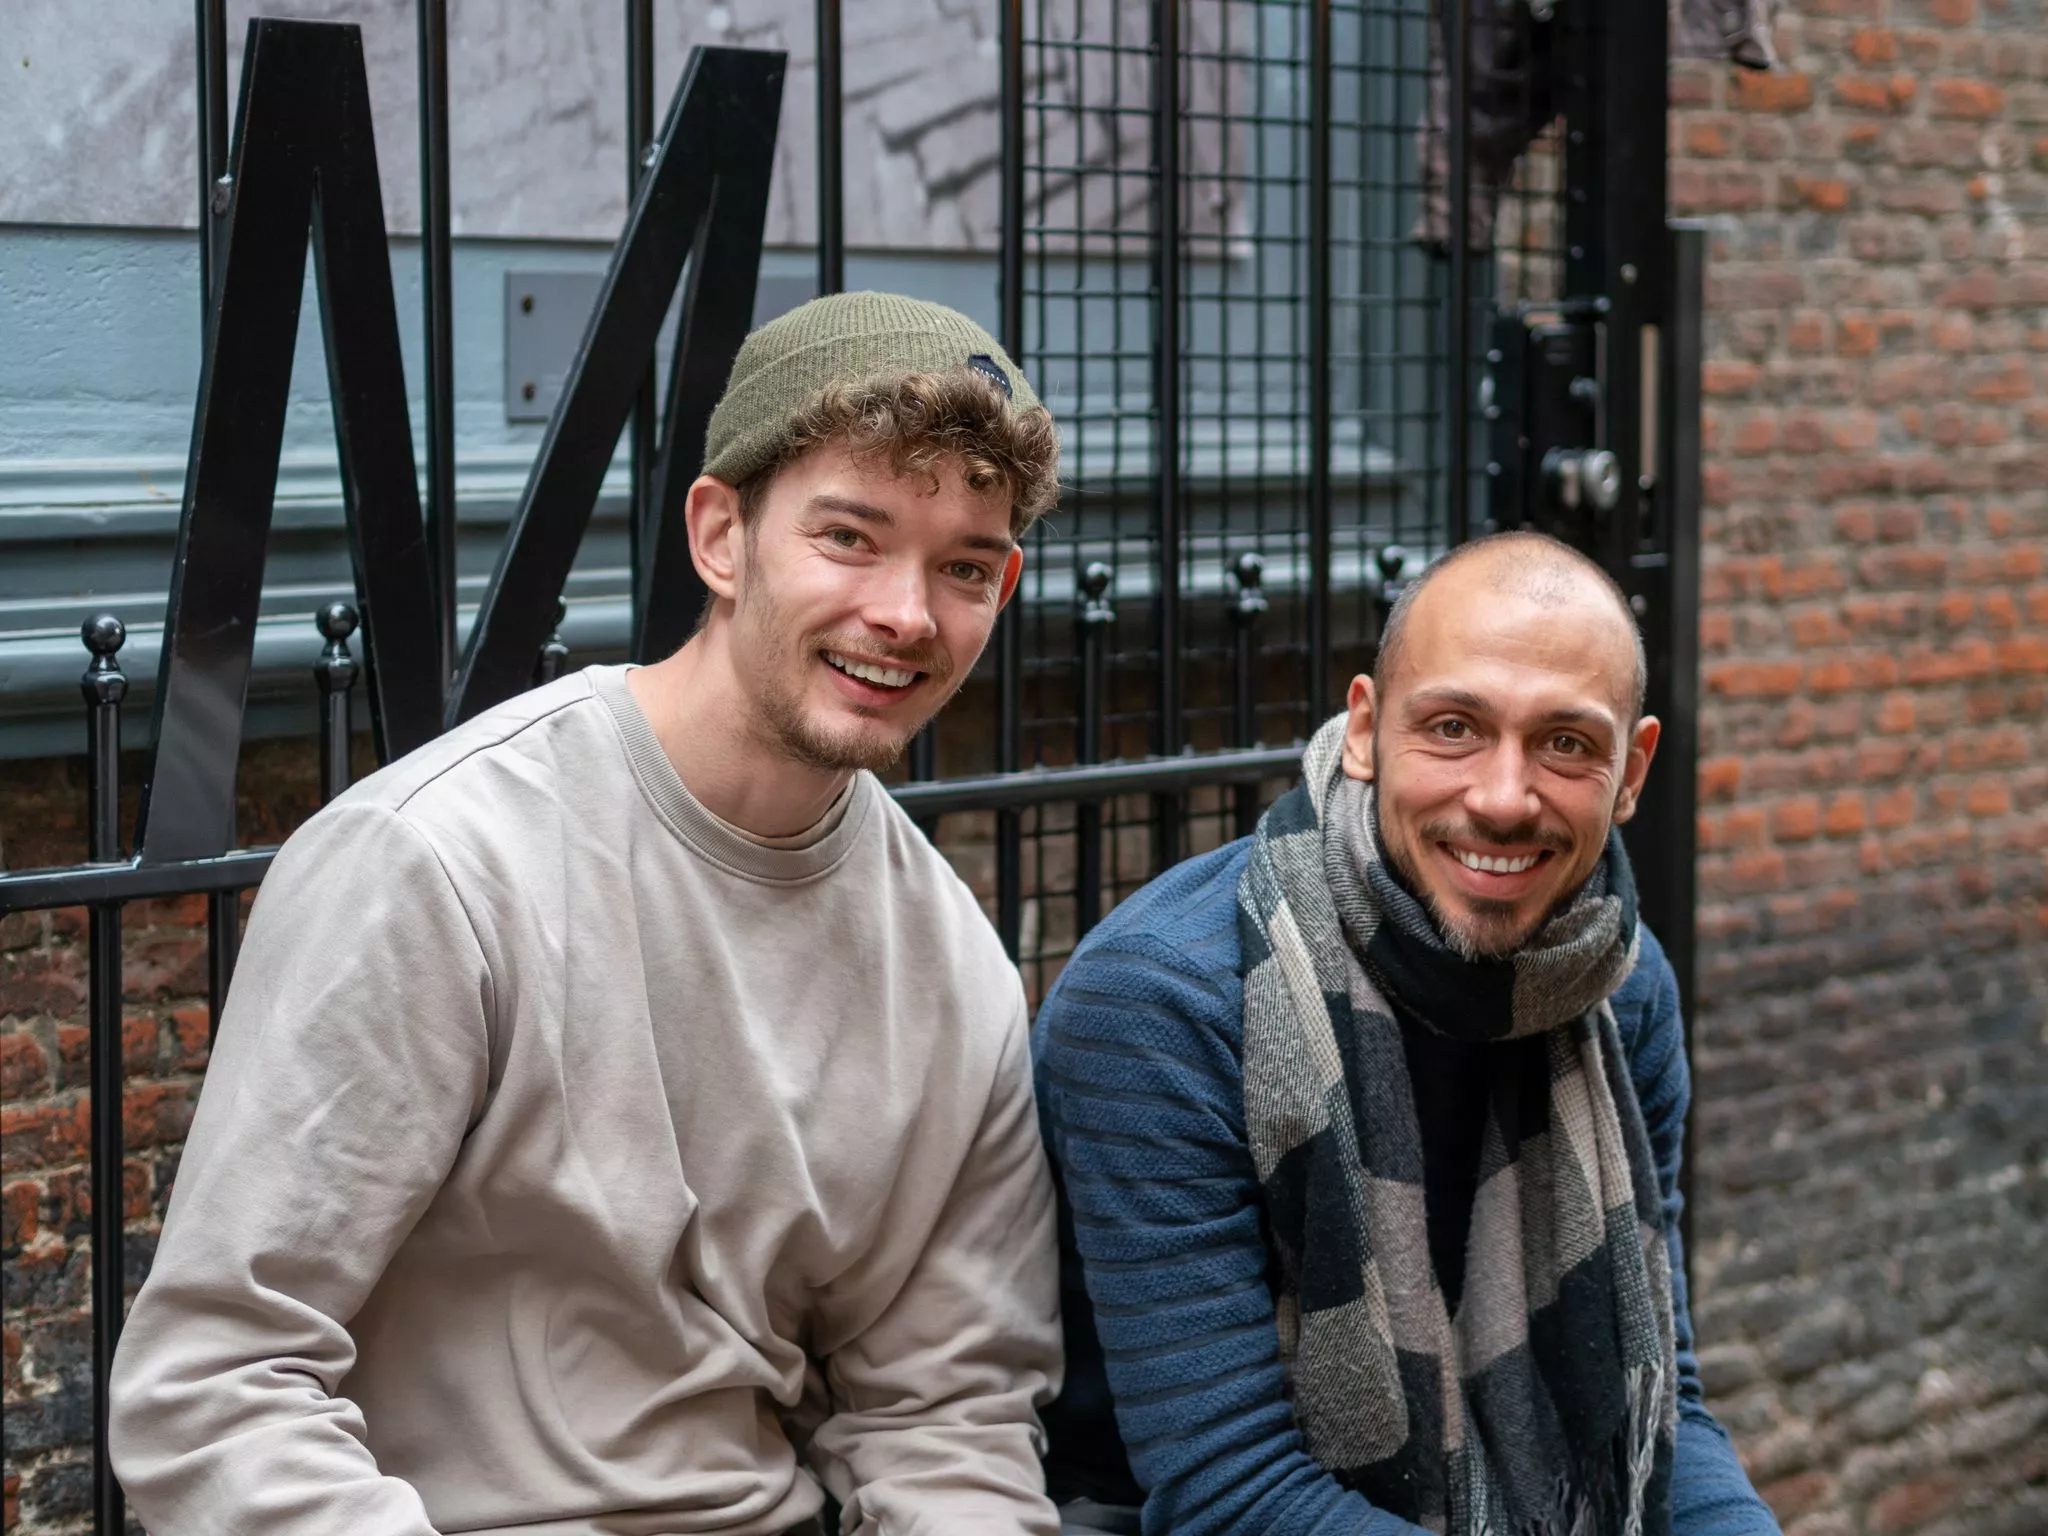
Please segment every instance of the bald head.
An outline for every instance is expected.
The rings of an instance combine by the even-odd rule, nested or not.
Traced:
[[[1517,530],[1485,536],[1452,549],[1401,591],[1386,620],[1373,672],[1374,687],[1383,697],[1400,669],[1405,635],[1417,607],[1426,603],[1484,601],[1488,595],[1518,598],[1543,609],[1566,610],[1586,604],[1612,613],[1613,668],[1628,677],[1624,702],[1631,721],[1641,717],[1647,692],[1648,662],[1640,631],[1623,590],[1600,565],[1563,542],[1534,530]]]

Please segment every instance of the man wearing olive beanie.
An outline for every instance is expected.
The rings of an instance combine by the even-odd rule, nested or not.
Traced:
[[[693,558],[710,596],[698,632],[676,654],[645,668],[592,667],[491,710],[357,785],[288,840],[259,894],[158,1251],[115,1360],[111,1430],[117,1475],[153,1536],[209,1532],[648,1536],[814,1532],[833,1516],[847,1536],[1053,1536],[1036,1413],[1061,1375],[1052,1201],[1033,1106],[1022,987],[974,898],[874,778],[968,675],[1019,575],[1021,534],[1055,494],[1058,438],[1018,367],[982,328],[951,310],[894,295],[819,299],[760,329],[742,346],[686,505]]]

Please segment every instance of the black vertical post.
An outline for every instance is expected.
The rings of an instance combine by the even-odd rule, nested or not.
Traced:
[[[456,528],[452,311],[452,226],[450,177],[447,0],[419,0],[417,11],[423,313],[425,330],[425,524],[433,582],[440,676],[445,684],[456,666]]]
[[[209,1041],[217,1035],[238,955],[241,917],[239,890],[209,892],[207,899],[208,927],[208,953]]]
[[[197,153],[200,188],[198,224],[202,289],[202,342],[210,329],[212,306],[218,271],[218,238],[223,229],[229,191],[224,182],[228,165],[229,137],[226,92],[226,33],[225,0],[195,0],[196,99],[198,128]]]
[[[356,610],[345,602],[335,601],[325,605],[316,613],[316,624],[326,643],[313,671],[322,699],[320,754],[321,804],[329,803],[347,787],[350,779],[351,693],[359,669],[347,645],[360,620]]]
[[[1263,561],[1255,551],[1240,555],[1231,570],[1239,588],[1232,610],[1235,645],[1234,744],[1240,748],[1254,748],[1260,743],[1257,714],[1259,690],[1259,624],[1269,606],[1262,589]],[[1237,786],[1235,793],[1235,815],[1237,836],[1247,836],[1254,830],[1258,815],[1259,787],[1255,782]]]
[[[1661,720],[1662,736],[1630,842],[1640,852],[1642,916],[1661,940],[1677,980],[1689,1067],[1695,1031],[1697,776],[1701,511],[1701,392],[1706,231],[1702,226],[1680,226],[1669,230],[1668,295],[1664,308],[1669,346],[1664,360],[1661,421],[1662,463],[1654,466],[1664,503],[1667,562],[1649,596],[1643,627],[1652,665],[1650,708]],[[1693,1118],[1688,1118],[1681,1171],[1681,1192],[1685,1197],[1682,1232],[1688,1264],[1692,1261]]]
[[[817,114],[818,288],[820,295],[842,292],[844,285],[843,164],[842,131],[843,122],[841,16],[840,0],[815,0],[815,23],[817,58],[816,105]]]
[[[999,289],[1001,340],[1009,355],[1021,365],[1024,354],[1024,185],[1023,0],[1003,0],[1001,25],[1000,154],[1001,247]],[[1004,774],[1021,768],[1020,721],[1022,702],[1022,594],[1017,592],[999,617],[996,632],[997,724],[996,769]],[[1022,841],[1020,813],[1006,808],[996,814],[997,929],[1006,950],[1015,960],[1020,946]]]
[[[1076,758],[1084,765],[1101,759],[1101,732],[1103,652],[1108,627],[1114,622],[1115,612],[1111,592],[1115,573],[1106,563],[1091,561],[1082,574],[1079,592],[1079,689]],[[1085,935],[1101,918],[1103,829],[1103,807],[1099,801],[1086,801],[1077,806],[1076,906],[1077,937]]]
[[[122,997],[123,989],[122,910],[118,900],[94,904],[89,912],[89,1003],[93,1385],[94,1399],[94,1522],[98,1536],[116,1536],[124,1529],[124,1500],[111,1468],[107,1443],[109,1374],[124,1315],[124,1186]],[[80,683],[87,710],[89,775],[89,857],[96,862],[116,862],[122,857],[119,786],[120,709],[128,684],[115,656],[126,638],[121,620],[103,612],[84,623],[80,635],[93,658]]]
[[[628,519],[629,561],[633,575],[629,600],[632,607],[630,633],[640,634],[640,595],[643,583],[642,552],[649,512],[648,499],[652,482],[658,407],[654,361],[651,357],[636,391],[628,426],[629,493]],[[642,179],[651,166],[654,110],[652,0],[626,0],[627,148],[627,182],[629,202],[637,196]]]
[[[1331,339],[1332,303],[1330,246],[1332,82],[1332,39],[1331,0],[1312,0],[1308,209],[1309,427],[1308,503],[1310,576],[1307,609],[1309,732],[1313,732],[1332,705],[1330,694],[1330,648],[1332,389]]]
[[[1182,746],[1180,573],[1181,569],[1181,480],[1180,61],[1180,0],[1154,0],[1153,157],[1155,176],[1153,262],[1154,323],[1152,332],[1156,470],[1155,495],[1156,576],[1155,643],[1159,668],[1153,750],[1159,756],[1177,755]],[[1153,845],[1154,868],[1169,868],[1179,857],[1179,798],[1171,794],[1155,797]]]
[[[1468,0],[1444,0],[1444,34],[1450,103],[1449,185],[1448,190],[1449,286],[1447,322],[1448,427],[1447,482],[1447,538],[1454,547],[1470,537],[1470,481],[1469,448],[1471,280],[1470,221],[1471,32]]]

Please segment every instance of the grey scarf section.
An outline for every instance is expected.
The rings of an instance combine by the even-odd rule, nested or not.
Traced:
[[[1277,1323],[1297,1421],[1312,1456],[1383,1509],[1447,1536],[1668,1536],[1677,1403],[1671,1281],[1654,1164],[1608,999],[1635,961],[1634,893],[1616,840],[1598,877],[1510,962],[1458,962],[1379,859],[1369,788],[1341,771],[1342,716],[1320,729],[1305,757],[1303,782],[1262,819],[1238,894],[1244,955],[1244,1093],[1250,1144],[1277,1253]],[[1419,1124],[1388,984],[1392,981],[1427,1026],[1497,1051],[1467,1249],[1467,1281],[1454,1318],[1430,1265]],[[1450,1017],[1491,1007],[1501,1018]]]

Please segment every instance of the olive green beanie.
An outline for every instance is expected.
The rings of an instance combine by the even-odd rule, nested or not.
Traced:
[[[752,332],[741,346],[724,393],[708,422],[703,473],[737,485],[776,461],[788,437],[792,421],[831,385],[855,385],[918,373],[942,373],[970,367],[991,380],[1019,413],[1040,404],[1025,377],[995,338],[968,317],[946,306],[894,294],[857,292],[825,296],[806,303]]]

